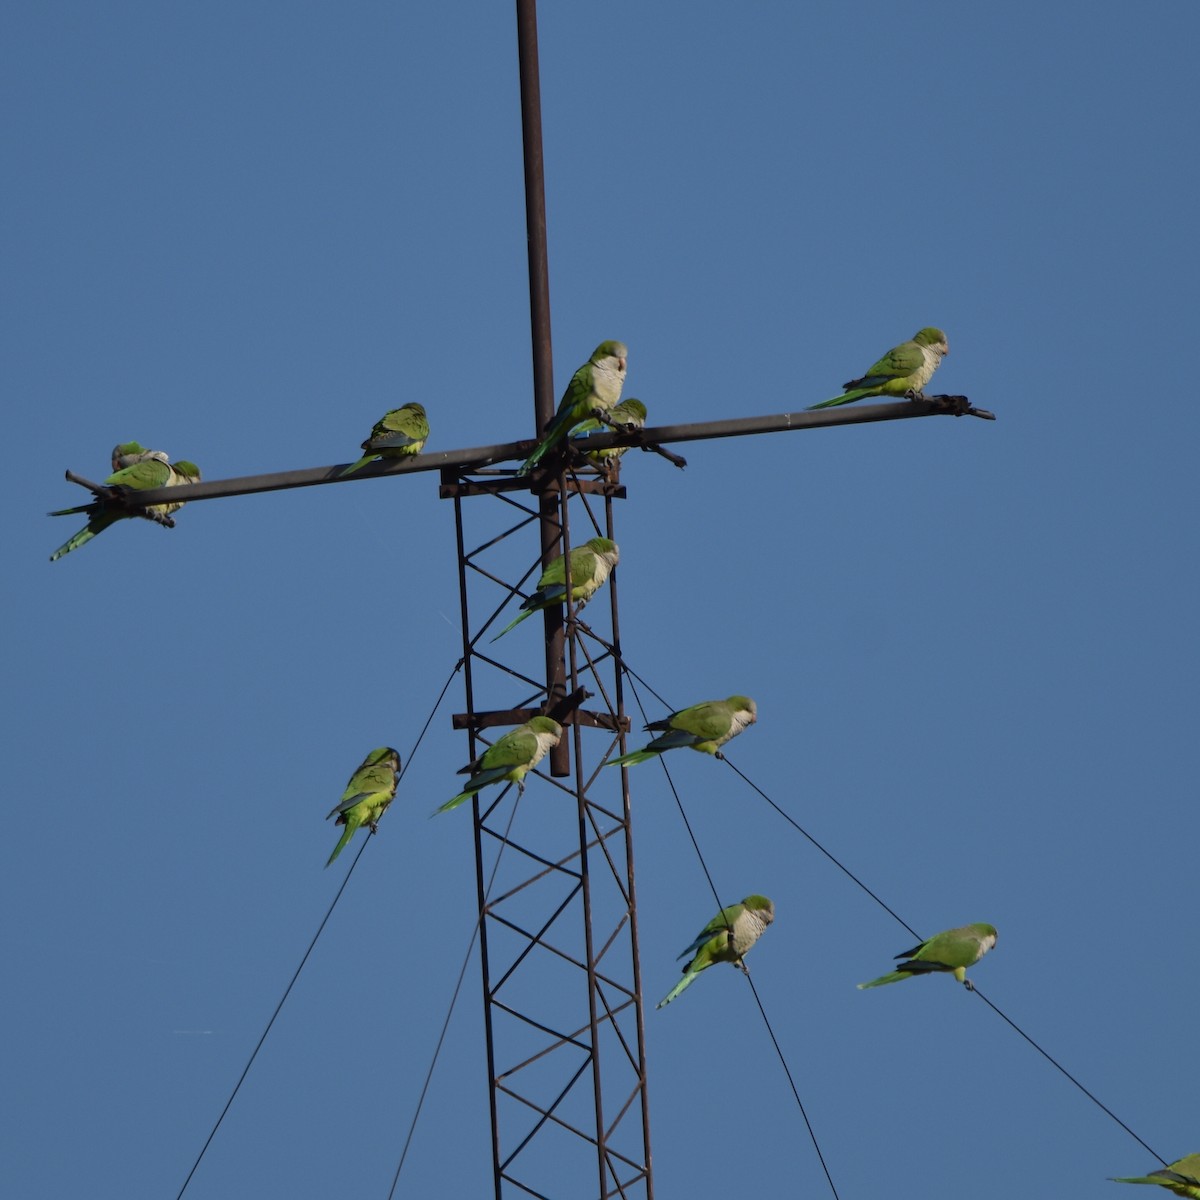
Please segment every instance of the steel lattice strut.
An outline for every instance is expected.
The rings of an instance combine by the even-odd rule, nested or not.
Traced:
[[[580,619],[573,606],[547,614],[564,636],[563,673],[546,685],[504,661],[530,652],[532,620],[493,647],[488,640],[511,616],[523,583],[540,570],[541,557],[521,556],[516,546],[532,547],[526,527],[540,520],[540,510],[512,495],[512,477],[444,474],[441,495],[454,500],[459,553],[466,712],[455,716],[455,725],[472,729],[472,755],[484,750],[476,741],[543,712],[562,722],[571,766],[567,783],[531,775],[523,798],[511,784],[503,793],[486,792],[473,800],[485,1020],[497,1197],[509,1186],[521,1194],[559,1198],[570,1195],[653,1197],[629,800],[623,772],[599,772],[628,722],[624,716],[615,572]],[[613,502],[624,490],[600,480],[569,478],[560,510],[565,519],[573,506],[589,527],[577,540],[613,534]],[[484,894],[486,868],[499,854],[500,863],[490,897]],[[569,520],[557,524],[564,553],[572,542]],[[500,527],[487,527],[499,506],[504,505]],[[589,1177],[598,1179],[598,1190],[581,1190]],[[514,707],[498,707],[516,693],[521,701]]]

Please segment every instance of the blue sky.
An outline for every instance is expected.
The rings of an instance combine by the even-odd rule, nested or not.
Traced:
[[[540,21],[556,392],[603,337],[631,346],[627,387],[660,423],[786,411],[821,399],[925,323],[946,328],[952,348],[933,389],[966,393],[998,422],[938,419],[694,445],[686,473],[646,455],[627,461],[618,575],[625,657],[675,705],[746,691],[761,718],[730,750],[737,765],[920,931],[990,920],[1001,942],[974,973],[987,995],[1168,1159],[1200,1149],[1190,1047],[1195,1024],[1196,640],[1195,455],[1200,419],[1188,371],[1196,319],[1195,5],[1047,6],[614,4],[543,6]],[[339,883],[344,864],[321,870],[336,835],[323,819],[363,754],[386,741],[406,753],[459,653],[452,515],[430,475],[195,504],[171,532],[133,522],[52,566],[46,557],[75,527],[42,514],[83,499],[61,472],[101,477],[113,442],[136,437],[221,478],[347,461],[383,410],[416,399],[431,411],[431,449],[504,441],[533,432],[516,52],[510,5],[231,5],[48,4],[10,11],[5,56],[4,318],[14,497],[5,507],[9,802],[6,1173],[20,1196],[175,1194]],[[1118,1196],[1106,1176],[1150,1170],[1152,1158],[977,1001],[943,978],[858,994],[912,939],[720,765],[690,754],[673,769],[722,898],[765,891],[779,911],[750,965],[841,1195]],[[473,924],[474,884],[467,814],[427,821],[468,755],[453,689],[187,1196],[385,1194]],[[647,1023],[652,1137],[658,1193],[820,1194],[825,1184],[745,981],[720,967]],[[487,1195],[491,1168],[477,981],[472,967],[398,1194]],[[633,776],[643,970],[651,1005],[676,979],[675,957],[715,907],[657,767]],[[562,1197],[594,1195],[591,1175],[562,1181]],[[538,663],[535,621],[510,636]]]

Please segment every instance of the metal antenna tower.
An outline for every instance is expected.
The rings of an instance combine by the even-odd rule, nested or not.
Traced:
[[[67,478],[138,514],[157,502],[207,499],[438,470],[441,496],[454,501],[466,707],[453,724],[470,732],[472,758],[495,727],[508,728],[543,712],[564,725],[564,737],[548,757],[552,787],[537,786],[521,797],[512,787],[473,800],[485,1028],[496,1196],[534,1196],[546,1200],[653,1196],[630,802],[627,773],[599,771],[630,725],[624,709],[616,578],[612,576],[583,621],[572,605],[544,612],[544,673],[537,679],[500,660],[528,639],[519,634],[495,654],[483,637],[525,582],[553,558],[593,536],[614,537],[614,501],[626,498],[617,469],[610,478],[565,450],[525,480],[491,464],[525,457],[536,439],[374,463],[343,481],[339,465],[139,492],[131,497],[67,472]],[[542,429],[554,415],[547,249],[535,0],[516,0],[525,174],[536,430]],[[939,415],[993,417],[961,396],[935,396],[917,400],[652,428],[590,436],[588,447],[640,446]],[[541,552],[513,579],[513,537],[536,522]],[[487,865],[500,859],[490,894],[486,891]],[[597,611],[606,603],[609,611],[601,629]],[[573,536],[572,516],[587,532]]]

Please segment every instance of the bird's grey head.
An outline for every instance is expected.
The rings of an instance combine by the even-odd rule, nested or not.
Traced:
[[[759,894],[751,894],[743,899],[742,903],[748,911],[755,913],[767,926],[773,922],[775,914],[774,903],[768,898]]]
[[[562,728],[559,723],[548,717],[539,715],[532,718],[528,723],[529,729],[534,733],[540,735],[551,735],[557,740],[562,735]]]
[[[925,327],[918,331],[913,340],[919,345],[927,347],[940,356],[948,355],[948,343],[945,333],[936,327]]]
[[[601,365],[605,359],[616,359],[616,369],[622,372],[626,371],[628,350],[624,343],[614,340],[607,340],[598,345],[592,355],[590,361],[595,365]]]
[[[754,724],[757,719],[757,707],[754,700],[745,696],[736,695],[728,698],[728,702],[734,710],[737,715],[743,717],[746,724]]]
[[[590,540],[585,544],[599,556],[607,560],[610,565],[616,565],[619,561],[619,549],[615,542],[603,537],[597,537]]]

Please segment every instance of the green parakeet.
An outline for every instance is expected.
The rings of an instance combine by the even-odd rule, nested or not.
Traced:
[[[916,975],[938,972],[953,973],[956,979],[970,990],[973,985],[966,978],[966,969],[977,963],[997,943],[997,932],[994,926],[984,923],[975,923],[940,932],[912,949],[894,957],[910,961],[900,963],[895,971],[871,981],[857,985],[859,989],[868,989],[900,981]]]
[[[437,813],[450,811],[490,784],[505,781],[518,782],[519,793],[524,791],[524,778],[560,740],[562,733],[561,724],[546,716],[536,716],[527,722],[503,735],[478,758],[460,769],[458,774],[469,774],[470,778],[464,790],[438,808]]]
[[[673,1000],[691,984],[703,970],[717,962],[729,962],[746,971],[742,958],[774,920],[774,904],[763,895],[752,894],[737,904],[724,908],[704,928],[678,958],[691,957],[680,980],[656,1007],[660,1009]]]
[[[1166,1188],[1178,1196],[1200,1200],[1200,1154],[1191,1154],[1172,1163],[1167,1167],[1141,1177],[1117,1177],[1112,1181],[1136,1184],[1155,1184]]]
[[[661,720],[647,724],[644,728],[649,731],[665,731],[644,748],[624,754],[610,761],[608,765],[636,765],[666,751],[684,747],[720,757],[718,749],[758,719],[755,701],[747,697],[736,695],[723,700],[707,701],[676,712]]]
[[[910,340],[895,347],[869,368],[863,377],[844,383],[844,394],[810,406],[810,410],[838,406],[866,397],[882,396],[919,398],[949,349],[946,336],[940,329],[925,326]]]
[[[371,833],[377,832],[377,823],[395,796],[401,757],[394,748],[383,746],[372,751],[350,778],[340,802],[328,815],[326,819],[337,817],[335,824],[345,826],[345,830],[326,863],[326,867],[332,864],[360,826],[367,825]]]
[[[182,461],[171,467],[164,452],[152,451],[144,458],[111,474],[105,481],[106,485],[133,491],[143,491],[200,481],[200,471],[193,463]],[[135,514],[109,501],[99,499],[89,504],[52,512],[52,516],[86,513],[89,519],[87,526],[72,537],[50,556],[50,561],[55,561],[89,541],[117,521],[135,515],[170,525],[169,514],[182,507],[182,503],[170,503],[151,506],[142,513]]]
[[[588,451],[586,437],[589,433],[606,431],[611,427],[592,417],[577,426],[571,432],[573,441],[583,435],[577,444],[578,448],[584,450],[587,458],[593,465],[606,469],[624,455],[630,447],[624,446]],[[647,409],[643,402],[635,398],[628,398],[614,407],[607,416],[611,424],[631,429],[640,429],[644,427],[647,419]]]
[[[577,608],[582,608],[607,579],[612,569],[619,562],[619,550],[616,544],[607,538],[597,537],[570,551],[571,597]],[[542,573],[536,591],[522,602],[519,615],[493,638],[494,642],[534,612],[564,603],[566,594],[566,557],[559,554]]]
[[[542,441],[517,471],[518,476],[525,475],[578,424],[591,416],[607,414],[619,401],[627,366],[628,348],[620,341],[609,340],[601,343],[593,352],[589,360],[574,373],[562,397],[557,413],[545,430]]]
[[[423,448],[429,435],[429,425],[424,407],[420,403],[410,402],[388,413],[374,425],[370,435],[360,447],[368,453],[341,472],[340,477],[351,474],[370,462],[382,458],[400,458],[418,455]]]

